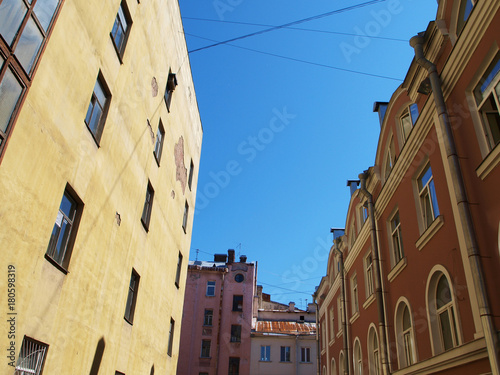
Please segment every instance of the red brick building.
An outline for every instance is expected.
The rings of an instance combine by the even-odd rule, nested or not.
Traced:
[[[496,194],[500,179],[500,0],[440,0],[436,20],[429,24],[426,31],[411,39],[415,55],[403,83],[393,94],[389,101],[375,103],[374,109],[379,115],[381,129],[374,165],[359,175],[360,181],[350,181],[351,197],[343,235],[336,236],[330,255],[327,271],[315,295],[319,308],[321,374],[499,374],[498,330],[500,326],[500,298],[496,288],[500,283],[500,201]]]

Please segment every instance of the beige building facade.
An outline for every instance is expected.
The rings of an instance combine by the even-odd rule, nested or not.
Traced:
[[[5,301],[0,308],[3,319],[0,342],[3,353],[7,353],[0,362],[0,373],[67,374],[147,374],[176,372],[181,321],[203,131],[197,105],[178,2],[173,0],[161,1],[115,0],[103,2],[94,0],[38,0],[26,1],[2,0],[0,4],[0,216],[1,269],[5,271],[0,286]]]

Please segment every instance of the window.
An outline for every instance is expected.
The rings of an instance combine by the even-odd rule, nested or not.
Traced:
[[[128,297],[127,298],[125,314],[124,318],[130,323],[132,324],[133,322],[136,303],[140,277],[136,271],[132,268],[132,272],[129,285]]]
[[[231,337],[230,341],[233,342],[241,342],[241,325],[231,325]]]
[[[448,279],[443,272],[435,272],[431,277],[428,289],[427,305],[429,310],[431,335],[434,353],[438,354],[455,347],[460,344],[458,333],[456,311],[454,304],[453,294]]]
[[[281,350],[280,361],[283,362],[290,362],[291,360],[290,350],[290,346],[281,346]]]
[[[463,28],[477,0],[461,0],[457,24],[457,36]]]
[[[178,257],[177,267],[175,281],[175,285],[178,289],[179,288],[180,274],[181,274],[182,266],[183,255],[179,252]]]
[[[166,103],[167,109],[170,112],[171,101],[173,93],[177,85],[177,81],[176,74],[173,74],[170,69],[169,74],[167,80],[167,85],[164,98]]]
[[[40,375],[42,372],[47,352],[48,345],[42,343],[32,339],[25,336],[23,340],[18,360],[15,369],[16,369],[15,374],[29,374]]]
[[[159,125],[157,131],[156,142],[155,144],[154,155],[158,165],[160,164],[160,162],[162,151],[165,133],[161,120],[160,119]]]
[[[187,224],[188,220],[189,208],[188,202],[186,200],[185,205],[183,218],[182,227],[184,232],[186,233]]]
[[[300,361],[304,363],[310,363],[311,361],[311,351],[309,347],[301,347],[301,359]]]
[[[339,375],[343,375],[344,373],[345,361],[344,357],[344,353],[342,351],[339,356]]]
[[[153,203],[154,193],[153,187],[152,187],[150,182],[148,180],[148,183],[145,200],[144,206],[142,214],[141,221],[143,225],[147,232],[149,230],[149,226],[151,215],[152,207]]]
[[[213,324],[213,310],[211,309],[205,309],[204,316],[204,325],[208,326],[212,326]]]
[[[192,183],[194,171],[194,164],[192,159],[191,158],[190,167],[188,181],[188,186],[191,191],[192,188]]]
[[[333,357],[331,360],[331,375],[337,375],[336,369],[336,365],[335,360]],[[343,375],[345,374],[340,374]]]
[[[239,370],[240,358],[238,357],[230,357],[229,360],[229,370],[228,375],[239,375]]]
[[[343,325],[342,324],[344,321],[343,308],[343,306],[340,295],[337,299],[337,309],[339,318],[338,321],[338,330],[340,333],[343,329]]]
[[[334,315],[334,311],[333,306],[330,310],[330,341],[333,341],[335,337],[334,328],[335,320]]]
[[[46,254],[47,259],[54,262],[65,270],[68,268],[70,258],[78,227],[79,220],[81,216],[83,205],[80,201],[76,199],[76,195],[70,193],[68,186],[64,193],[55,222],[53,227]]]
[[[479,83],[475,88],[473,92],[475,100],[482,123],[489,150],[493,149],[500,141],[500,57],[500,53],[498,53],[482,77]]]
[[[436,193],[434,183],[432,172],[430,165],[428,165],[421,174],[417,181],[419,193],[421,211],[424,225],[424,229],[427,229],[432,223],[437,216],[439,216],[439,211],[437,203]]]
[[[216,282],[214,281],[207,281],[206,296],[215,296],[215,288]]]
[[[353,371],[354,369],[354,375],[362,375],[363,371],[362,366],[362,360],[361,346],[359,340],[356,340],[354,344],[354,366]]]
[[[359,312],[359,304],[358,293],[357,276],[358,275],[354,274],[351,279],[351,292],[352,306],[351,306],[353,314],[357,312]]]
[[[261,346],[261,356],[260,361],[271,361],[270,356],[270,352],[271,348],[268,344],[268,346]]]
[[[354,245],[356,240],[356,236],[355,227],[354,223],[352,223],[350,232],[349,241],[350,249],[352,249]]]
[[[241,295],[234,295],[233,298],[233,307],[232,311],[242,311],[243,309],[243,296]]]
[[[401,231],[401,227],[400,223],[399,212],[397,211],[394,215],[390,221],[391,237],[393,258],[394,262],[393,266],[397,264],[404,257],[403,246]]]
[[[99,72],[90,101],[85,120],[86,125],[91,132],[96,142],[99,144],[102,134],[105,120],[111,96],[102,76]]]
[[[412,129],[415,124],[419,114],[417,104],[412,104],[405,108],[399,119],[400,126],[402,138],[403,138],[403,144],[409,136]]]
[[[378,339],[376,329],[372,326],[369,330],[368,337],[369,367],[369,371],[370,375],[380,375],[380,356]]]
[[[407,303],[402,302],[398,304],[395,320],[396,318],[396,327],[397,347],[399,363],[401,368],[409,366],[415,363],[415,357],[414,344],[413,331],[410,313]]]
[[[234,280],[238,283],[240,283],[244,281],[244,275],[242,274],[236,274],[234,278]]]
[[[360,223],[359,230],[360,232],[362,228],[368,217],[368,212],[366,204],[366,202],[363,203],[365,204],[360,205],[359,208],[359,213]]]
[[[384,180],[387,180],[394,165],[395,161],[395,148],[394,141],[393,137],[391,137],[388,148],[386,154],[384,166]]]
[[[110,34],[115,48],[118,55],[121,62],[122,60],[126,43],[129,35],[132,22],[128,9],[124,0],[121,2],[112,30]]]
[[[201,356],[203,358],[210,358],[210,354],[211,342],[210,340],[202,340],[201,353],[200,357]]]
[[[50,34],[55,16],[59,12],[61,1],[55,0],[24,1],[16,0],[5,0],[0,3],[0,51],[3,51],[0,55],[0,155],[3,151],[7,139],[11,133],[16,116],[21,106],[24,97],[31,84],[35,69],[45,44]]]
[[[321,322],[320,321],[321,335],[320,333],[321,339],[321,348],[322,350],[326,350],[326,312]]]
[[[373,261],[371,252],[369,252],[366,256],[364,260],[365,266],[365,278],[366,298],[370,297],[374,292],[373,271]]]
[[[170,356],[172,356],[173,341],[174,336],[175,322],[171,317],[169,332],[169,338],[167,350],[167,354]]]

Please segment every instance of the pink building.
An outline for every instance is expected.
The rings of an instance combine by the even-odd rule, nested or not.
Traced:
[[[246,256],[241,256],[239,262],[235,262],[235,255],[234,250],[228,250],[228,254],[215,254],[213,262],[199,261],[189,261],[182,325],[177,375],[215,375],[219,374],[240,375],[248,375],[250,371],[250,356],[251,350],[250,335],[252,327],[254,295],[256,294],[256,275],[257,263],[246,263]]]

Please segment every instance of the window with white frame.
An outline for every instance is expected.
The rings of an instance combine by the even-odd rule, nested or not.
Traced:
[[[372,326],[369,331],[368,338],[368,342],[369,364],[368,362],[369,367],[369,371],[370,375],[380,375],[380,356],[378,338],[377,334],[376,329]]]
[[[354,375],[362,375],[363,371],[363,367],[362,364],[363,360],[362,356],[361,347],[359,340],[356,340],[354,344],[354,356],[353,360],[354,362],[354,366],[353,371],[354,369]]]
[[[412,322],[409,308],[406,303],[402,302],[398,306],[396,314],[396,325],[397,345],[398,357],[401,368],[407,367],[415,363],[415,353],[413,331]]]
[[[330,325],[329,323],[330,329],[330,341],[333,341],[335,338],[335,332],[334,328],[335,320],[334,313],[334,309],[333,306],[330,310]]]
[[[460,6],[458,14],[457,27],[457,35],[460,33],[464,26],[477,0],[461,0],[460,2]]]
[[[341,299],[341,297],[340,295],[337,299],[337,309],[339,318],[338,321],[338,330],[340,333],[343,329],[342,322],[343,324],[344,318],[343,311],[343,307]]]
[[[261,346],[261,356],[260,361],[267,361],[265,362],[271,361],[270,356],[271,350],[271,346],[268,345],[264,346],[265,345]]]
[[[395,161],[395,146],[393,137],[391,136],[386,153],[383,169],[384,171],[384,180],[387,180],[394,165]]]
[[[343,375],[344,373],[345,363],[344,354],[342,351],[339,356],[339,375]]]
[[[427,229],[432,223],[437,216],[439,216],[439,210],[437,200],[436,193],[432,171],[430,165],[427,165],[422,172],[417,180],[418,189],[419,193],[419,198],[421,213],[423,221],[424,229]]]
[[[368,214],[367,203],[365,202],[361,204],[358,209],[359,213],[359,220],[360,226],[359,225],[359,230],[360,232],[362,228],[368,217]]]
[[[206,294],[206,296],[215,296],[215,288],[216,282],[214,281],[207,281]]]
[[[354,274],[351,278],[351,299],[352,303],[351,307],[352,311],[352,314],[359,312],[359,303],[358,292],[357,275],[355,272]]]
[[[337,375],[336,367],[336,363],[334,358],[332,358],[331,361],[331,369],[330,371],[331,375]]]
[[[399,263],[400,260],[404,258],[403,246],[401,229],[401,225],[399,215],[399,211],[397,211],[390,220],[390,224],[391,240],[392,250],[393,266]]]
[[[311,361],[311,349],[308,347],[301,347],[301,358],[300,362],[305,363],[310,363]]]
[[[21,348],[15,369],[15,374],[31,374],[38,375],[42,374],[43,367],[47,352],[48,345],[42,343],[33,339],[29,338],[25,336],[23,340]]]
[[[154,152],[155,160],[159,166],[160,162],[162,151],[164,140],[165,135],[165,131],[162,123],[160,119],[157,131],[156,141],[155,144]]]
[[[475,87],[473,92],[479,115],[482,123],[483,129],[489,150],[493,149],[500,141],[500,53],[497,54],[483,75],[480,81]]]
[[[355,227],[354,223],[352,223],[350,232],[349,241],[349,245],[350,249],[352,249],[356,240],[356,234]]]
[[[207,326],[212,326],[213,322],[213,309],[205,309],[204,314],[204,325]]]
[[[366,298],[370,297],[374,292],[373,270],[373,261],[371,251],[365,256],[364,260],[365,268],[365,282]]]
[[[323,317],[323,321],[320,323],[321,327],[321,340],[322,348],[320,349],[325,350],[326,348],[326,328],[325,330],[326,324],[326,312],[325,315]]]
[[[441,272],[435,272],[430,279],[428,297],[428,306],[430,318],[431,334],[435,354],[454,348],[460,344],[457,326],[456,310],[452,291],[447,277]]]
[[[412,130],[417,120],[419,114],[417,104],[411,104],[403,110],[402,114],[400,115],[399,120],[400,128],[403,142],[405,142]]]

